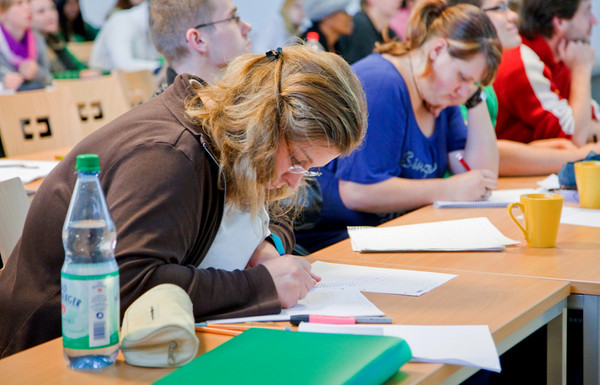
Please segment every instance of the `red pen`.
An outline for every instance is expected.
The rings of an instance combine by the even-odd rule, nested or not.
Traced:
[[[466,170],[467,171],[471,171],[471,169],[470,167],[463,157],[461,153],[456,153],[456,157],[458,160],[463,166]]]

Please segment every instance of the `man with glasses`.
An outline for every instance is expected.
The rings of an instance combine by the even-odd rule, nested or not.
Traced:
[[[505,51],[494,85],[498,97],[499,107],[496,131],[498,139],[507,139],[525,143],[543,140],[540,145],[553,144],[546,139],[562,138],[570,139],[577,147],[583,146],[600,131],[597,106],[591,99],[591,73],[594,62],[594,50],[589,42],[591,31],[597,20],[592,13],[590,0],[523,0],[520,12],[519,30],[524,43],[515,48]],[[564,142],[556,141],[557,145]]]
[[[220,72],[230,60],[239,55],[250,51],[251,45],[248,35],[252,27],[237,15],[237,9],[232,0],[151,0],[149,13],[150,37],[156,48],[163,56],[167,65],[166,75],[157,92],[158,93],[172,83],[177,74],[186,73],[194,74],[208,83],[212,83],[220,76]]]

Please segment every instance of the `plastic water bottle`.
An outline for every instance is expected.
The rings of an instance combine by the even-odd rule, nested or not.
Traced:
[[[118,354],[120,309],[119,288],[119,271],[114,255],[116,240],[116,230],[108,210],[98,177],[100,169],[98,156],[94,154],[78,155],[76,162],[77,179],[62,231],[65,259],[61,272],[61,298],[63,352],[69,367],[75,369],[101,369],[114,363]]]
[[[306,46],[307,46],[316,50],[323,51],[325,51],[324,47],[320,44],[319,40],[319,36],[318,32],[312,31],[307,33],[306,38]]]

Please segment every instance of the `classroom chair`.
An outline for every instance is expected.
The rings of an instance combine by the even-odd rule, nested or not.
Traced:
[[[0,137],[6,156],[11,156],[46,151],[59,148],[71,147],[83,138],[83,133],[73,98],[67,90],[48,89],[44,90],[23,91],[12,94],[0,95]]]
[[[129,103],[126,98],[124,90],[120,82],[115,74],[111,74],[95,78],[75,79],[60,79],[55,80],[55,85],[57,89],[68,89],[74,97],[74,104],[79,114],[82,130],[86,136],[92,132],[126,112],[130,109]]]
[[[30,202],[21,179],[17,177],[8,180],[0,181],[0,254],[2,261],[2,269],[5,265],[22,232],[27,212],[29,208]]]
[[[151,98],[157,86],[153,73],[149,70],[143,70],[130,72],[126,71],[119,70],[115,71],[121,83],[131,107],[134,107],[145,102]]]

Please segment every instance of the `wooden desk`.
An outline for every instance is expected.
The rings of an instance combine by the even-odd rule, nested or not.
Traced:
[[[442,286],[420,297],[366,293],[368,298],[397,323],[412,324],[488,324],[499,351],[503,352],[544,324],[549,323],[549,335],[557,339],[555,343],[564,348],[552,357],[553,361],[551,379],[564,378],[565,315],[564,311],[569,290],[567,282],[466,272],[461,272],[459,276]],[[88,385],[123,384],[148,384],[166,375],[171,370],[133,367],[120,360],[112,367],[93,373],[76,371],[68,369],[62,356],[61,340],[57,339],[1,360],[0,369],[2,381],[4,385],[41,383],[50,384],[84,384]],[[457,384],[476,371],[472,368],[451,365],[408,363],[387,384],[411,385],[416,384]],[[201,351],[207,351],[225,341],[227,337],[200,333]]]
[[[584,349],[584,384],[589,385],[600,384],[600,289],[600,228],[560,224],[556,248],[534,248],[528,247],[521,232],[510,219],[505,208],[436,209],[432,206],[427,206],[382,225],[389,226],[485,216],[507,237],[522,241],[520,245],[507,247],[504,252],[457,252],[423,253],[391,253],[363,254],[352,252],[350,244],[347,240],[323,250],[320,254],[323,260],[345,263],[370,264],[376,266],[392,266],[401,265],[434,269],[471,271],[551,279],[569,281],[572,295],[568,299],[568,308],[583,309]],[[510,188],[537,187],[535,183],[545,177],[528,177],[500,179],[500,188]]]

